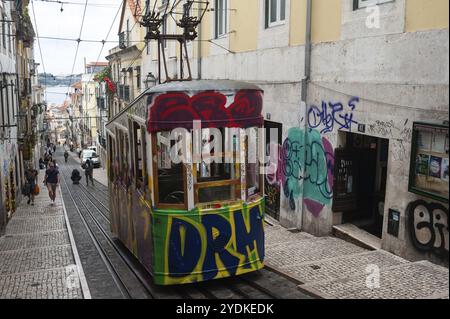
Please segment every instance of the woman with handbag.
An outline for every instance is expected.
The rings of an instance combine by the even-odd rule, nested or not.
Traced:
[[[38,172],[32,165],[33,164],[29,164],[28,168],[25,172],[26,183],[28,188],[29,188],[27,192],[28,199],[27,203],[29,206],[31,201],[31,205],[34,205],[34,200],[36,193],[37,184]]]

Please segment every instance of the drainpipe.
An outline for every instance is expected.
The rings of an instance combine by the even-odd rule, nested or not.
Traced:
[[[308,120],[307,93],[308,83],[310,79],[311,71],[311,55],[312,47],[311,40],[311,36],[312,6],[312,0],[307,0],[306,15],[306,21],[305,44],[304,76],[302,82],[301,102],[304,109],[304,121],[303,125],[304,131],[303,164],[304,171],[303,172],[303,176],[307,175],[306,174],[306,142],[308,126]],[[304,204],[304,194],[302,194],[302,209],[300,217],[301,224],[303,229],[303,212],[305,208]]]
[[[305,45],[305,62],[304,77],[302,80],[302,92],[301,96],[302,102],[306,103],[307,99],[307,84],[310,78],[311,72],[311,50],[312,46],[311,41],[311,30],[312,0],[307,0],[306,22]],[[306,122],[306,116],[305,118],[305,124]]]
[[[202,25],[200,23],[198,30],[198,48],[197,59],[198,77],[199,81],[202,77],[202,55],[201,57],[202,51],[202,34],[201,29]],[[198,11],[198,15],[199,17],[201,16],[203,12],[202,5],[203,4],[199,3]]]

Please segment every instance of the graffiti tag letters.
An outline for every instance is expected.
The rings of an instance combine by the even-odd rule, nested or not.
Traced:
[[[353,126],[359,123],[353,119],[353,112],[355,111],[357,104],[360,100],[358,97],[352,97],[348,102],[346,107],[340,102],[335,103],[322,101],[321,107],[313,105],[309,108],[308,115],[308,123],[310,128],[315,128],[324,127],[320,132],[321,134],[328,133],[333,131],[336,126],[339,129],[343,129],[351,131]]]
[[[435,203],[430,204],[422,200],[418,200],[409,204],[407,209],[409,221],[409,230],[414,246],[419,250],[423,252],[432,252],[448,259],[449,247],[448,211],[443,205]]]
[[[201,216],[201,222],[187,217],[173,217],[171,221],[167,256],[168,270],[172,277],[187,279],[194,283],[197,275],[202,274],[201,280],[209,280],[223,277],[225,271],[230,275],[239,274],[240,268],[253,269],[257,263],[261,264],[264,258],[264,240],[263,219],[260,208],[258,205],[250,209],[247,214],[240,210],[225,215],[215,214],[206,214]],[[245,220],[245,214],[249,220]]]

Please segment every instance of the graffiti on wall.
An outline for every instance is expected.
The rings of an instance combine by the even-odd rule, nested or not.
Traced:
[[[330,102],[322,101],[321,108],[315,105],[311,105],[308,111],[308,124],[310,128],[316,129],[322,127],[320,132],[321,134],[332,132],[335,128],[348,130],[351,132],[354,125],[359,124],[354,118],[354,112],[360,100],[358,97],[351,97],[346,106],[340,102]]]
[[[163,253],[154,255],[164,257],[157,260],[155,266],[155,281],[162,280],[164,284],[175,284],[202,281],[243,274],[252,271],[262,268],[264,257],[263,203],[250,207],[240,207],[240,209],[229,209],[220,214],[204,214],[200,211],[192,216],[171,214],[164,215],[155,215],[155,224],[166,224],[165,227],[154,227],[155,236],[155,249],[162,249]],[[158,273],[169,274],[164,278],[158,278]]]
[[[282,186],[284,195],[288,200],[290,209],[295,210],[299,198],[303,195],[303,200],[305,205],[314,216],[318,217],[325,206],[330,205],[333,195],[333,186],[334,152],[331,143],[316,130],[309,128],[306,135],[303,129],[295,128],[291,128],[288,133],[288,137],[283,144],[279,151],[274,151],[270,154],[279,154],[277,165],[273,164],[275,159],[271,159],[268,171],[266,175],[267,182],[271,185],[275,185]],[[273,144],[272,149],[277,147]]]
[[[448,217],[448,209],[442,205],[437,203],[428,203],[423,200],[417,200],[417,201],[410,203],[407,209],[409,224],[409,230],[412,241],[415,247],[422,252],[430,252],[448,259],[449,255],[449,240]]]

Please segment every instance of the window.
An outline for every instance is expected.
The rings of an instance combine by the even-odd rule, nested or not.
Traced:
[[[259,156],[258,142],[261,137],[258,136],[258,127],[253,127],[248,129],[247,130],[246,139],[245,143],[246,147],[246,170],[247,198],[260,194],[261,188],[261,176],[260,176],[258,160]]]
[[[266,28],[273,26],[279,25],[284,23],[286,16],[286,0],[266,0],[265,3],[266,26]]]
[[[8,49],[11,54],[12,52],[12,40],[11,25],[12,24],[8,23]]]
[[[229,129],[223,128],[219,130],[202,129],[202,145],[201,149],[202,157],[202,163],[194,165],[194,176],[197,176],[194,188],[195,192],[195,204],[202,204],[220,201],[234,201],[240,199],[240,188],[241,182],[239,169],[240,165],[232,163],[226,163],[225,156],[225,152],[222,148],[214,149],[217,147],[226,145],[229,139],[237,140],[233,144],[233,156],[236,157],[238,150],[237,136],[231,134]],[[214,140],[220,137],[221,141]]]
[[[137,89],[140,90],[141,88],[141,69],[139,65],[137,68],[136,66],[136,80],[137,82],[136,81]]]
[[[160,32],[164,35],[167,35],[168,31],[168,25],[167,20],[168,22],[167,15],[164,15],[163,20],[162,27],[162,31]],[[163,48],[166,49],[167,47],[167,41],[165,40],[163,40]]]
[[[226,34],[227,34],[227,29],[228,11],[227,0],[215,0],[215,37],[217,38]]]
[[[367,7],[376,5],[388,2],[392,2],[395,0],[354,0],[354,10]]]
[[[147,179],[146,177],[147,173],[145,157],[146,144],[145,137],[145,131],[138,123],[133,123],[133,132],[134,154],[134,161],[135,177],[136,189],[144,192],[146,187]]]
[[[448,203],[449,195],[449,130],[448,126],[423,123],[414,123],[412,143],[411,165],[410,170],[409,191],[417,194]]]
[[[153,147],[152,154],[157,154],[154,158],[154,162],[155,190],[155,199],[158,208],[167,208],[165,207],[185,209],[187,207],[186,201],[185,180],[184,182],[185,171],[183,163],[175,164],[171,159],[170,153],[171,149],[175,144],[175,141],[170,141],[170,145],[169,143],[171,132],[159,132],[152,135],[152,143]]]
[[[7,49],[6,48],[6,29],[5,22],[7,19],[5,14],[3,14],[2,17],[3,21],[2,22],[2,38],[3,48]]]

